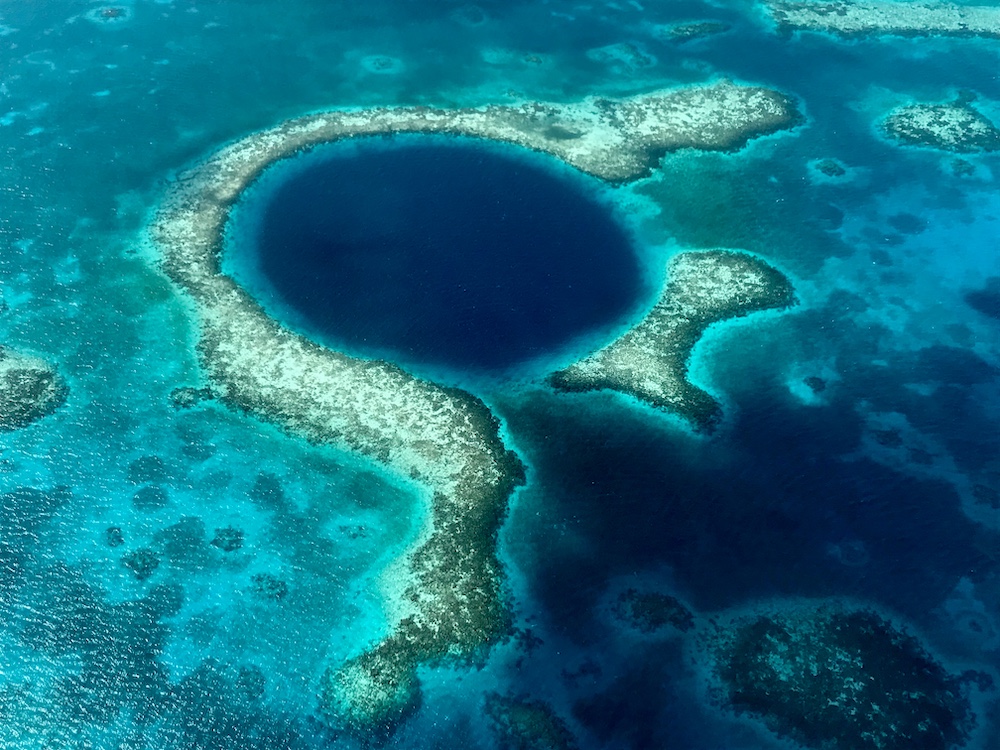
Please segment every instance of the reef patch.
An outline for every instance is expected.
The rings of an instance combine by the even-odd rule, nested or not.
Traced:
[[[766,0],[765,4],[779,28],[784,33],[801,30],[827,32],[847,37],[859,37],[875,35],[979,37],[1000,38],[1000,7],[967,5],[950,3],[898,2],[852,2],[845,0],[830,2],[810,0]]]
[[[655,305],[642,321],[608,346],[549,376],[549,381],[557,390],[579,392],[604,389],[617,391],[685,419],[698,431],[710,432],[722,418],[722,410],[715,398],[689,381],[687,376],[691,354],[703,331],[716,322],[744,316],[756,311],[787,308],[795,303],[793,288],[789,280],[776,269],[747,253],[720,250],[704,252],[688,252],[675,256],[668,265],[666,283]]]
[[[971,685],[989,684],[988,676],[975,673],[952,675],[911,634],[872,610],[829,602],[806,602],[777,606],[764,612],[726,618],[700,636],[700,645],[712,666],[712,678],[721,703],[734,711],[758,718],[770,731],[811,748],[843,750],[906,750],[917,747],[940,750],[967,743],[976,724],[969,696]]]
[[[549,153],[582,171],[615,184],[647,175],[665,151],[686,147],[734,151],[754,137],[790,128],[802,119],[787,96],[767,89],[722,82],[713,85],[655,92],[618,100],[599,98],[566,104],[527,102],[520,105],[447,110],[422,107],[330,111],[290,120],[232,143],[174,179],[149,226],[149,238],[164,273],[194,301],[200,336],[198,352],[213,394],[224,404],[277,424],[294,434],[364,456],[420,487],[430,502],[429,516],[415,543],[381,575],[389,625],[388,634],[325,675],[320,705],[332,721],[362,728],[391,727],[420,704],[417,665],[459,661],[475,662],[511,631],[511,614],[502,593],[502,569],[496,554],[496,540],[512,491],[525,480],[522,464],[501,440],[499,422],[482,401],[468,393],[414,377],[392,363],[354,358],[321,346],[282,327],[262,310],[252,297],[221,270],[222,241],[229,212],[247,186],[273,162],[312,147],[342,138],[395,133],[438,133],[487,138]]]
[[[14,351],[10,348],[0,347],[0,432],[20,429],[52,413],[66,401],[69,390],[64,380],[49,363],[42,359]]]
[[[1000,129],[972,106],[970,97],[960,97],[954,102],[939,104],[916,104],[900,107],[892,111],[882,123],[883,130],[890,137],[903,145],[928,147],[958,153],[969,153],[1000,150]]]
[[[695,626],[695,614],[674,596],[657,591],[640,590],[629,588],[619,594],[612,607],[612,612],[618,620],[645,634],[653,634],[661,631],[686,633]]]
[[[541,701],[492,693],[487,696],[485,710],[500,747],[516,750],[575,750],[578,746],[566,723],[559,717],[549,705]]]

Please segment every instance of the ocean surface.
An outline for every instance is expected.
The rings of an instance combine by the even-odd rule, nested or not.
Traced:
[[[418,536],[427,507],[411,485],[359,456],[314,444],[211,400],[178,409],[174,389],[203,387],[193,306],[161,272],[143,239],[146,225],[177,173],[229,142],[294,116],[327,108],[408,105],[451,107],[622,96],[725,78],[785,91],[805,113],[805,123],[731,153],[674,152],[646,180],[610,187],[541,155],[461,139],[397,138],[320,149],[263,175],[235,212],[223,261],[271,314],[326,346],[394,361],[414,373],[469,390],[489,406],[527,470],[498,542],[517,634],[475,669],[452,664],[421,669],[424,703],[381,744],[399,748],[508,748],[483,710],[488,693],[545,703],[582,748],[766,749],[797,746],[714,699],[691,638],[676,629],[640,631],[613,614],[615,597],[629,588],[666,593],[685,603],[701,622],[780,601],[833,600],[861,603],[902,622],[949,671],[1000,674],[1000,155],[899,146],[878,127],[891,108],[913,102],[945,102],[972,91],[977,109],[1000,125],[1000,47],[995,40],[875,37],[851,41],[814,33],[778,36],[762,7],[752,2],[548,2],[136,0],[112,6],[78,0],[0,0],[0,345],[52,361],[71,389],[63,407],[25,428],[0,434],[0,749],[358,748],[373,741],[321,714],[317,697],[322,674],[382,636],[387,626],[377,575]],[[612,339],[649,309],[673,254],[707,247],[749,250],[791,278],[798,305],[711,327],[692,354],[691,378],[722,401],[725,423],[709,437],[619,394],[556,394],[543,375]],[[983,691],[970,747],[1000,748],[997,688]],[[679,44],[661,33],[665,25],[702,19],[725,23],[725,32]],[[830,158],[845,172],[833,178],[815,167]]]

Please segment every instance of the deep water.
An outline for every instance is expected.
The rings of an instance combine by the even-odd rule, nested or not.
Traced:
[[[566,346],[572,339],[618,322],[637,305],[643,282],[635,247],[607,200],[599,200],[600,186],[550,159],[463,139],[415,136],[328,148],[300,158],[288,177],[275,177],[240,209],[228,252],[238,278],[279,318],[335,348],[409,364],[498,372]]]
[[[767,750],[785,746],[750,716],[738,716],[706,688],[708,667],[690,635],[668,629],[644,634],[613,615],[615,596],[629,588],[669,593],[693,609],[700,631],[738,607],[750,611],[777,600],[850,600],[900,619],[950,671],[1000,672],[1000,340],[996,311],[1000,273],[1000,157],[899,147],[880,134],[879,121],[896,105],[975,93],[974,105],[1000,125],[996,41],[924,38],[847,41],[814,34],[778,37],[757,3],[372,2],[129,0],[114,21],[86,15],[97,2],[0,2],[0,343],[52,360],[71,386],[65,407],[27,428],[0,436],[0,750],[91,747],[148,750],[361,748],[369,745],[317,712],[320,675],[383,635],[387,625],[378,574],[419,535],[428,506],[413,486],[348,453],[316,446],[214,400],[180,399],[175,388],[208,386],[198,360],[196,313],[161,273],[142,231],[166,188],[185,166],[250,132],[326,107],[457,106],[624,95],[723,77],[782,89],[800,102],[807,122],[734,153],[668,153],[649,179],[628,188],[602,186],[537,154],[461,140],[405,138],[318,149],[264,175],[235,211],[224,262],[272,314],[316,339],[467,387],[501,419],[504,439],[527,465],[527,484],[514,498],[499,541],[517,633],[479,669],[446,665],[422,669],[423,707],[384,744],[395,748],[502,747],[483,713],[488,692],[546,702],[584,749]],[[648,305],[668,256],[681,250],[719,247],[750,250],[791,276],[798,306],[717,326],[705,335],[691,359],[692,378],[722,402],[725,422],[710,438],[613,393],[558,395],[543,385],[546,365],[606,341]],[[998,691],[980,693],[974,748],[1000,748]],[[663,36],[660,26],[693,19],[722,21],[726,32],[680,44]],[[809,165],[835,158],[846,174],[829,180]]]

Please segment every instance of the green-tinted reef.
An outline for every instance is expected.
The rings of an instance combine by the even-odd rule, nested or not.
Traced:
[[[692,350],[707,327],[719,321],[743,316],[756,311],[787,308],[795,302],[792,284],[776,269],[746,252],[718,251],[681,253],[670,261],[667,271],[667,281],[655,305],[642,321],[609,345],[550,377],[551,384],[561,391],[615,390],[685,419],[699,431],[711,431],[723,416],[721,406],[711,395],[691,383],[687,377]]]
[[[733,710],[756,717],[774,733],[818,750],[942,750],[966,743],[975,723],[968,692],[972,678],[949,674],[911,634],[869,609],[803,602],[763,613],[736,616],[702,637],[723,703]]]

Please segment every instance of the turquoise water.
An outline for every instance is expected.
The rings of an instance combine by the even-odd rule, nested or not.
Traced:
[[[376,577],[418,535],[426,507],[412,486],[347,453],[311,444],[213,401],[177,409],[170,395],[178,386],[202,387],[192,309],[142,245],[142,229],[176,172],[228,142],[292,116],[324,108],[393,105],[456,106],[623,95],[726,77],[780,89],[798,98],[807,123],[728,155],[684,151],[668,155],[650,178],[613,193],[646,272],[680,249],[725,247],[751,250],[791,275],[800,304],[787,314],[754,317],[711,329],[693,355],[692,377],[722,400],[728,421],[711,440],[693,435],[662,415],[610,394],[556,395],[536,378],[465,382],[504,422],[505,435],[529,468],[499,539],[519,638],[495,650],[481,670],[446,665],[423,670],[424,706],[385,743],[394,747],[498,746],[482,708],[488,691],[546,701],[583,748],[771,748],[779,744],[759,723],[712,704],[688,643],[674,632],[640,635],[607,613],[615,593],[630,585],[671,592],[704,616],[781,597],[850,597],[902,617],[952,670],[1000,670],[1000,388],[1000,333],[991,302],[1000,272],[1000,157],[973,153],[962,172],[946,152],[892,145],[876,127],[890,108],[913,101],[945,101],[971,89],[981,111],[1000,124],[1000,83],[995,40],[885,39],[848,42],[811,34],[779,39],[754,3],[384,2],[131,2],[116,19],[93,14],[99,3],[0,1],[0,343],[53,361],[72,389],[65,407],[23,430],[0,435],[0,748],[349,748],[367,742],[318,714],[316,697],[324,670],[366,647],[389,627]],[[728,32],[683,44],[663,40],[656,25],[699,19],[725,21]],[[997,747],[995,692],[984,691],[977,743]],[[826,179],[809,165],[831,157],[847,167],[842,178]]]

